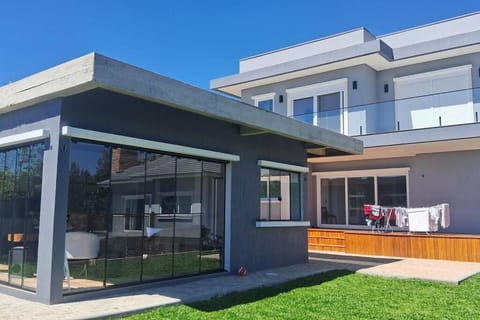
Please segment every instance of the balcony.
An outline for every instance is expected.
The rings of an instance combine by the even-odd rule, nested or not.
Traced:
[[[434,94],[368,104],[332,109],[320,112],[304,114],[297,114],[289,117],[347,135],[352,136],[366,135],[429,128],[475,123],[479,122],[480,104],[480,88],[443,92]]]

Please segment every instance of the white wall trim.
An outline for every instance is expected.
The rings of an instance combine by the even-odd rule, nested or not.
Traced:
[[[416,80],[424,78],[429,78],[436,77],[442,75],[459,72],[464,71],[470,71],[472,68],[472,64],[467,64],[469,65],[464,65],[456,67],[449,68],[436,70],[427,72],[414,74],[400,77],[393,78],[394,83],[408,82],[414,80]]]
[[[313,172],[312,175],[322,178],[335,178],[354,177],[377,176],[385,176],[404,175],[408,175],[409,171],[410,171],[410,167],[402,167],[400,168],[374,169],[362,170],[330,171],[322,172]]]
[[[258,165],[262,167],[269,168],[277,169],[295,172],[304,173],[308,173],[310,168],[306,167],[300,166],[282,163],[264,160],[258,160]]]
[[[36,141],[41,140],[46,138],[50,136],[49,131],[43,129],[34,130],[2,137],[0,137],[0,148],[3,148],[15,145]]]
[[[114,134],[77,128],[68,126],[64,126],[62,129],[62,135],[70,137],[103,142],[122,145],[137,147],[186,155],[226,161],[240,161],[240,156],[232,154],[225,153],[202,149],[173,144],[165,143],[149,140]]]
[[[263,228],[282,227],[310,227],[310,221],[256,221],[256,227],[259,228]]]
[[[232,163],[227,163],[225,170],[225,222],[224,231],[225,241],[224,246],[225,244],[224,251],[224,269],[227,271],[231,271],[231,219],[232,221],[231,212],[231,207],[232,185]]]

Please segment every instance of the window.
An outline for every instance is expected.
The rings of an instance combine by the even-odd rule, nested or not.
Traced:
[[[334,131],[346,134],[347,123],[345,124],[347,117],[343,114],[347,112],[346,108],[347,79],[340,79],[332,81],[302,87],[294,88],[286,90],[288,97],[288,115],[298,120],[314,125]]]
[[[273,112],[274,110],[274,101],[275,93],[267,93],[269,94],[265,94],[254,96],[252,96],[252,100],[254,101],[254,105],[261,109]]]
[[[35,292],[37,285],[37,267],[39,238],[42,179],[44,143],[37,143],[0,151],[0,282],[30,290]]]
[[[142,232],[142,225],[144,218],[143,211],[145,214],[150,213],[151,204],[151,195],[147,194],[145,195],[131,195],[123,196],[123,210],[125,218],[125,231],[138,231]],[[145,226],[148,227],[149,220],[145,219]],[[140,212],[140,215],[135,213]]]
[[[317,190],[317,218],[318,224],[355,225],[359,226],[366,225],[363,210],[363,204],[376,204],[384,206],[391,206],[408,207],[408,174],[409,168],[394,168],[390,169],[366,170],[334,172],[322,172],[314,173],[317,177],[317,185],[320,186]]]
[[[224,265],[225,185],[226,167],[225,163],[142,150],[132,147],[120,147],[73,141],[70,150],[70,166],[66,244],[68,262],[66,266],[67,279],[64,283],[65,293],[72,293],[124,284],[148,281],[222,270]]]
[[[423,128],[470,123],[475,122],[475,116],[472,92],[472,64],[462,66],[394,78],[395,91],[395,114],[398,130],[403,130]]]
[[[301,173],[305,172],[303,166],[302,172],[289,171],[284,169],[289,169],[288,165],[283,166],[279,164],[273,168],[261,167],[260,172],[260,220],[264,220],[277,221],[281,220],[294,221],[300,221],[302,217],[301,179]],[[261,159],[259,163],[263,164]]]

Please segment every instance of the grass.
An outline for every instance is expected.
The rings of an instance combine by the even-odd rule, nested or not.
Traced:
[[[458,286],[426,281],[393,279],[354,274],[348,271],[332,271],[326,273],[291,281],[278,285],[229,294],[225,296],[193,304],[158,308],[147,312],[131,316],[127,318],[131,320],[152,319],[397,319],[480,319],[480,274],[469,279]]]

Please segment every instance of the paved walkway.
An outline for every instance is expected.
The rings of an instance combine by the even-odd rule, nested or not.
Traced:
[[[319,253],[310,253],[310,263],[265,271],[251,273],[243,277],[226,274],[214,277],[203,278],[177,283],[164,284],[158,287],[125,293],[113,296],[82,301],[59,304],[50,306],[23,300],[9,296],[0,294],[0,319],[83,319],[102,318],[122,314],[130,314],[155,307],[179,303],[187,303],[202,300],[236,291],[240,291],[262,286],[277,284],[289,280],[336,269],[345,269],[353,271],[382,265],[385,266],[394,264],[399,259],[387,259],[375,257],[350,256]]]
[[[442,260],[412,259],[406,259],[404,260],[375,266],[358,270],[358,273],[388,277],[403,278],[427,280],[445,282],[459,285],[458,284],[462,281],[480,272],[480,263],[461,262]]]

